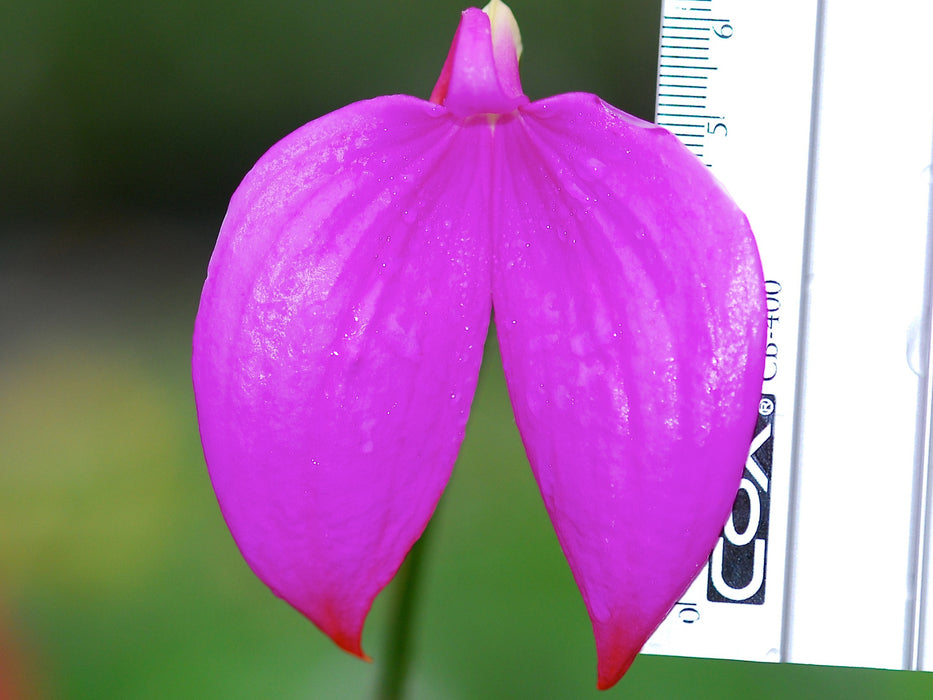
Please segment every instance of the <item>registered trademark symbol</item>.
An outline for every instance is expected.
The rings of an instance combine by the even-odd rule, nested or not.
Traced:
[[[759,406],[759,414],[762,416],[768,416],[772,414],[775,408],[773,400],[769,398],[761,398]]]

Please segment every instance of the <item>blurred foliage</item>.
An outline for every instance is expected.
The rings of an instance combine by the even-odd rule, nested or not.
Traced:
[[[220,517],[201,456],[189,379],[190,333],[208,255],[228,197],[244,173],[270,144],[302,123],[353,100],[394,92],[429,95],[462,9],[461,0],[385,3],[216,0],[119,3],[108,0],[34,0],[0,6],[0,281],[0,698],[352,698],[369,696],[380,668],[393,585],[377,601],[363,642],[375,661],[370,666],[345,655],[257,581],[242,561]],[[411,698],[596,698],[594,647],[585,610],[544,512],[512,419],[494,340],[489,347],[462,455],[435,521],[415,623]],[[589,90],[644,118],[652,117],[659,2],[512,0],[524,35],[523,84],[532,99],[570,90]],[[926,698],[933,694],[931,675],[642,657],[619,686],[601,697]]]
[[[0,692],[4,672],[18,674],[36,691],[25,698],[370,698],[384,659],[388,614],[397,592],[392,584],[377,600],[363,642],[375,661],[367,665],[339,651],[305,619],[278,600],[251,574],[234,546],[216,506],[201,456],[188,374],[190,335],[207,249],[192,245],[206,230],[161,226],[113,229],[95,244],[64,248],[6,247],[0,262],[0,324],[20,330],[0,346],[0,446],[0,614]],[[495,340],[491,337],[461,457],[434,521],[415,620],[409,697],[416,699],[656,697],[675,698],[928,698],[933,688],[932,674],[760,664],[642,656],[618,687],[602,695],[595,690],[595,651],[585,610],[546,516],[514,426]]]
[[[32,0],[28,3],[5,2],[0,10],[0,158],[0,210],[25,216],[121,209],[192,214],[221,210],[247,168],[275,141],[307,121],[350,102],[393,92],[427,97],[442,67],[464,0],[383,3],[370,0],[283,0],[261,3],[244,0],[169,0],[127,3],[104,0]],[[523,77],[526,91],[533,99],[571,90],[591,91],[644,118],[652,118],[660,2],[517,0],[512,3],[524,35]]]

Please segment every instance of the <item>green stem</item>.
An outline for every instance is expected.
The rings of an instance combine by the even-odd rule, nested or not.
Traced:
[[[404,689],[407,672],[410,661],[410,642],[414,626],[413,619],[426,543],[431,527],[430,522],[419,540],[414,544],[397,576],[397,591],[393,615],[390,624],[388,644],[385,662],[377,685],[376,700],[401,700],[404,696]]]

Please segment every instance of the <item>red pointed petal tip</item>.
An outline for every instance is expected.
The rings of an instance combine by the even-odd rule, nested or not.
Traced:
[[[464,11],[440,76],[429,101],[445,106],[454,115],[463,118],[483,114],[501,114],[511,112],[529,101],[522,91],[517,63],[521,52],[521,40],[517,24],[511,11],[504,3],[494,0],[482,10],[471,8]]]
[[[598,662],[597,673],[598,677],[597,684],[597,690],[607,690],[613,687],[622,678],[632,665],[641,647],[642,640],[636,639],[613,639],[619,636],[619,624],[609,624],[605,625],[594,623],[593,627],[596,640]]]
[[[349,654],[368,662],[372,662],[372,658],[362,650],[362,634],[366,615],[356,620],[349,619],[333,611],[328,611],[325,617],[319,623],[314,619],[306,615],[315,624],[340,648]]]
[[[651,619],[635,606],[614,614],[604,621],[593,619],[592,624],[597,651],[597,689],[606,691],[620,681],[632,665],[645,642],[657,627],[659,620]]]

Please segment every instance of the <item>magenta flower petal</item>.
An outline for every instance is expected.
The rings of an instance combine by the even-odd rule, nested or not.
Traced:
[[[551,519],[591,616],[597,644],[599,688],[614,685],[708,556],[735,496],[752,433],[762,380],[765,334],[764,288],[756,246],[745,218],[702,165],[670,133],[618,111],[592,95],[571,94],[529,104],[519,81],[520,36],[511,11],[495,0],[485,10],[466,10],[430,102],[400,95],[357,103],[304,126],[272,148],[249,173],[231,201],[209,269],[195,329],[193,375],[204,452],[224,516],[244,556],[259,577],[348,651],[361,656],[362,626],[375,596],[391,579],[436,506],[459,449],[475,387],[492,303],[517,422]]]
[[[705,168],[669,132],[622,113],[590,94],[567,94],[532,104],[497,125],[495,164],[501,199],[497,200],[493,274],[493,302],[507,381],[519,428],[551,519],[592,618],[598,648],[600,688],[614,684],[706,560],[734,500],[754,426],[763,373],[765,326],[763,280],[756,246],[746,219]]]
[[[202,440],[212,482],[229,528],[252,569],[276,593],[302,612],[347,651],[361,656],[362,623],[377,593],[386,585],[425,526],[448,479],[464,434],[490,316],[489,246],[486,222],[489,185],[474,174],[490,171],[490,149],[476,149],[440,106],[398,95],[354,104],[309,124],[285,138],[262,157],[234,194],[212,258],[195,328],[193,375]]]

